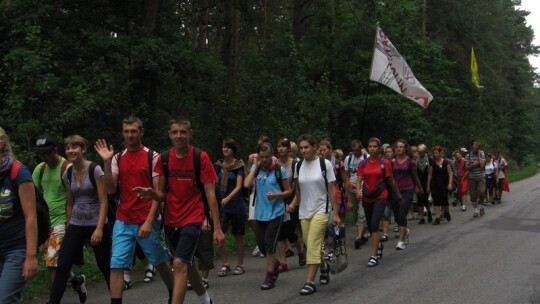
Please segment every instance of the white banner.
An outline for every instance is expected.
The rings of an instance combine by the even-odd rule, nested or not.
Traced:
[[[377,28],[373,58],[370,75],[371,80],[381,83],[418,104],[426,108],[433,99],[433,97],[422,85],[416,78],[403,57],[399,53],[395,47],[388,38],[382,31],[378,25]]]

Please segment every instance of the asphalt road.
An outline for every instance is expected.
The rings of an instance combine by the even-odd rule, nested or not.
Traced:
[[[354,236],[352,227],[347,229],[349,262],[348,268],[340,274],[331,276],[330,285],[317,285],[318,292],[310,296],[300,296],[299,291],[305,281],[306,269],[297,265],[297,257],[289,258],[289,271],[281,274],[274,289],[262,292],[259,287],[265,276],[265,259],[249,257],[245,258],[246,273],[240,276],[216,277],[216,271],[211,272],[209,293],[215,303],[255,303],[259,304],[286,303],[469,303],[540,303],[540,178],[540,173],[530,179],[511,184],[511,193],[505,193],[502,204],[486,208],[486,216],[473,220],[471,207],[465,212],[458,211],[458,207],[451,207],[452,222],[443,221],[440,226],[418,225],[416,221],[410,221],[411,243],[404,251],[395,251],[396,240],[392,236],[385,244],[384,256],[378,267],[370,268],[366,266],[369,256],[368,247],[355,250],[352,246]],[[149,285],[142,282],[142,273],[135,277],[133,288],[125,292],[123,302],[140,304],[167,303],[167,291],[159,278]],[[105,283],[89,286],[87,304],[101,304],[110,303]],[[79,303],[77,297],[68,288],[62,303]],[[186,303],[200,303],[195,293],[191,290],[186,297]],[[220,265],[220,261],[216,259],[216,265]],[[231,265],[236,261],[232,257]]]

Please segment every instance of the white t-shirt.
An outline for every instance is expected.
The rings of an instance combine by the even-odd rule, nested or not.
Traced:
[[[508,165],[505,159],[503,158],[502,158],[498,160],[494,160],[494,163],[495,161],[499,170],[498,171],[498,175],[499,179],[501,179],[505,178],[504,170],[507,166]]]
[[[322,173],[319,159],[315,160],[311,161],[304,160],[300,168],[298,176],[298,183],[300,188],[301,198],[299,209],[299,219],[309,219],[318,214],[325,214],[328,194]],[[336,180],[330,160],[325,160],[327,183],[333,182]],[[328,200],[328,209],[331,210],[331,202]]]
[[[350,154],[345,158],[344,163],[345,168],[344,166],[345,171],[349,172],[349,179],[350,183],[356,183],[357,179],[357,171],[359,163],[363,160],[364,160],[364,154],[362,154],[358,157],[357,158],[354,154]],[[366,158],[369,157],[369,154],[365,154]],[[353,193],[357,192],[353,189]]]

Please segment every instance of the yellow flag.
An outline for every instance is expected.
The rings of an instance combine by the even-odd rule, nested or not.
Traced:
[[[480,84],[478,69],[478,67],[474,51],[474,48],[471,48],[471,65],[472,83],[479,89],[481,89],[485,87]]]

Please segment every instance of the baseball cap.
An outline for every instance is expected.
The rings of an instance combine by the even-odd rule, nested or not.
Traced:
[[[460,150],[461,152],[466,153],[469,151],[464,147],[463,146]]]
[[[33,149],[40,151],[44,151],[51,150],[57,147],[57,143],[55,139],[49,135],[48,134],[44,134],[39,136],[38,136],[35,141],[35,145]]]

